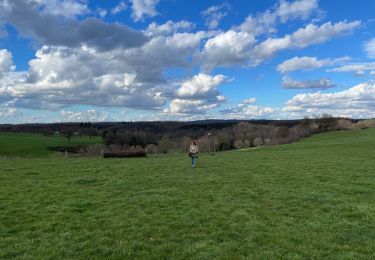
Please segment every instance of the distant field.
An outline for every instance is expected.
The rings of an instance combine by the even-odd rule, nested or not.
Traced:
[[[201,155],[198,160],[198,168],[191,170],[188,155],[168,155],[157,158],[117,159],[58,158],[42,159],[14,159],[0,160],[0,258],[5,259],[178,259],[304,259],[375,259],[375,130],[336,132],[317,135],[294,144],[243,151],[224,152],[213,155]]]
[[[17,133],[4,133],[0,132],[0,156],[30,157],[42,157],[50,155],[52,153],[46,148],[49,146],[63,146],[100,143],[102,138],[95,138],[91,139],[86,137],[73,137],[69,143],[68,139],[62,136],[46,136],[39,134]]]

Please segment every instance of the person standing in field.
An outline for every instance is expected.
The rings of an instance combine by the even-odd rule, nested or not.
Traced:
[[[196,165],[196,161],[198,157],[199,148],[194,140],[190,146],[189,151],[189,155],[192,159],[192,166],[194,169]]]

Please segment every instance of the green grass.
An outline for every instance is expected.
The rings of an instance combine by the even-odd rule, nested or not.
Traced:
[[[69,146],[89,144],[100,143],[102,138],[95,138],[91,139],[86,137],[72,137],[70,144],[68,139],[62,136],[44,136],[39,134],[17,133],[6,133],[0,132],[0,156],[23,157],[45,157],[52,154],[47,148],[49,146]]]
[[[0,161],[0,258],[35,259],[208,259],[216,258],[229,259],[304,259],[375,259],[375,130],[351,131],[317,135],[295,144],[244,151],[236,151],[199,156],[197,169],[191,169],[188,156],[175,154],[156,158],[122,159],[13,159]]]

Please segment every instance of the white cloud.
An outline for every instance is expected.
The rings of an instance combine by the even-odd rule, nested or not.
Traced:
[[[350,60],[350,57],[344,57],[333,59],[328,58],[326,59],[319,60],[318,58],[314,57],[309,57],[306,56],[302,57],[295,57],[291,59],[285,61],[277,66],[277,70],[282,73],[286,73],[298,70],[311,70],[327,66],[332,66],[338,63],[344,62]]]
[[[263,118],[261,119],[267,118],[273,115],[276,111],[274,108],[270,107],[265,107],[253,105],[245,105],[241,103],[234,107],[227,108],[220,111],[223,114],[228,118],[235,119],[256,119]]]
[[[156,36],[139,48],[125,49],[118,48],[105,52],[101,52],[90,46],[83,46],[79,48],[44,46],[36,52],[36,58],[29,62],[29,70],[19,74],[13,73],[8,75],[0,80],[0,102],[14,100],[16,106],[27,108],[44,109],[59,109],[63,107],[74,105],[84,105],[112,107],[124,107],[142,109],[162,109],[166,102],[176,97],[175,79],[169,79],[164,76],[165,70],[169,68],[191,68],[191,60],[201,42],[206,36],[205,31],[196,33],[177,33],[166,36]],[[214,87],[211,92],[204,95],[208,96],[216,93]]]
[[[13,61],[12,53],[5,49],[0,49],[0,77],[5,73],[15,70],[15,67]]]
[[[131,107],[147,109],[162,107],[165,102],[165,98],[161,97],[161,82],[157,71],[155,75],[143,73],[140,77],[139,72],[143,70],[149,70],[146,63],[143,68],[136,63],[124,63],[120,57],[125,59],[126,53],[119,51],[115,53],[94,53],[80,49],[72,49],[61,47],[49,47],[45,46],[36,53],[36,59],[30,61],[30,68],[24,80],[12,80],[8,76],[0,82],[0,93],[16,101],[17,106],[32,108],[43,108],[54,109],[75,104],[114,107]]]
[[[363,71],[356,71],[354,75],[356,77],[362,77],[366,76],[366,73]]]
[[[156,36],[174,34],[180,31],[189,31],[194,28],[194,24],[184,20],[183,21],[175,22],[169,20],[166,23],[159,25],[154,22],[153,22],[147,27],[146,34],[150,36]]]
[[[375,111],[374,107],[375,99],[375,84],[371,83],[362,83],[347,90],[331,93],[320,93],[298,94],[288,101],[286,105],[283,109],[283,112],[288,114],[292,117],[302,117],[308,115],[320,115],[326,113],[335,116],[357,118],[368,118],[375,117]]]
[[[344,21],[342,22],[338,22],[334,24],[328,22],[320,26],[319,27],[313,24],[310,24],[304,28],[298,30],[291,35],[292,45],[298,48],[303,48],[313,44],[317,44],[325,42],[335,37],[348,33],[352,32],[353,30],[357,28],[361,25],[361,21],[357,21],[349,22]]]
[[[375,76],[375,71],[371,71],[370,74],[371,76]]]
[[[111,116],[107,113],[103,113],[99,112],[94,109],[87,109],[89,110],[79,111],[75,111],[63,110],[59,113],[60,117],[59,121],[62,122],[80,122],[84,121],[97,122],[109,121],[108,120]]]
[[[97,15],[102,18],[105,18],[103,17],[107,16],[108,12],[106,9],[102,8],[97,8],[96,11]]]
[[[213,97],[219,96],[218,87],[226,81],[226,77],[222,75],[211,76],[203,73],[199,73],[190,79],[183,82],[181,86],[177,91],[177,95],[182,98],[207,98],[209,99]]]
[[[276,18],[275,14],[270,12],[271,11],[266,11],[266,12],[258,14],[254,17],[252,15],[248,16],[242,24],[236,28],[237,30],[249,33],[250,34],[255,36],[266,33],[272,33],[276,31],[275,26],[276,22]]]
[[[53,15],[63,16],[69,18],[73,18],[77,16],[86,14],[90,12],[86,2],[87,1],[77,0],[35,0],[29,2],[35,2],[39,3],[42,12]]]
[[[201,54],[202,61],[204,62],[204,68],[207,70],[213,69],[214,67],[219,66],[228,67],[234,65],[241,65],[244,61],[250,57],[250,52],[252,47],[255,43],[255,37],[245,32],[238,32],[230,30],[229,31],[221,33],[210,39],[205,43],[203,50]]]
[[[331,81],[330,79],[324,78],[317,80],[310,80],[298,81],[286,76],[283,77],[282,85],[284,88],[291,89],[325,89],[335,87],[335,86]]]
[[[300,49],[314,44],[318,44],[330,40],[335,37],[351,32],[361,24],[360,20],[351,22],[338,22],[334,24],[328,22],[320,26],[310,24],[305,27],[298,30],[293,33],[280,38],[269,38],[256,45],[256,40],[254,36],[254,32],[251,33],[243,31],[238,31],[230,30],[226,32],[222,32],[211,38],[206,42],[200,56],[204,70],[209,71],[216,67],[229,67],[235,65],[250,65],[255,66],[275,55],[278,51],[289,49]],[[338,62],[341,60],[332,60]]]
[[[375,59],[375,38],[372,39],[365,43],[363,47],[364,47],[364,50],[369,58]]]
[[[111,9],[111,13],[114,15],[115,15],[122,12],[127,9],[127,4],[123,1],[122,1],[118,3],[115,7]]]
[[[252,52],[253,64],[256,65],[269,58],[273,56],[276,52],[287,49],[300,48],[304,48],[311,45],[325,42],[335,37],[352,32],[356,28],[360,26],[361,22],[359,21],[348,22],[344,21],[345,22],[338,22],[334,24],[328,22],[318,27],[317,25],[311,24],[308,25],[304,28],[299,29],[290,35],[286,35],[281,38],[269,38],[256,46],[254,48]]]
[[[226,101],[225,97],[221,95],[219,90],[219,86],[226,82],[227,78],[222,75],[217,75],[213,76],[202,73],[200,73],[183,82],[176,92],[176,97],[170,103],[168,108],[164,109],[164,113],[171,116],[176,115],[205,115],[211,110],[218,107],[222,103]]]
[[[283,23],[291,19],[295,19],[299,18],[304,20],[310,17],[313,12],[317,10],[318,10],[318,0],[303,0],[295,1],[290,3],[284,0],[280,0],[277,10],[275,12],[277,16]]]
[[[356,75],[364,75],[365,73],[365,71],[370,71],[375,70],[375,62],[364,62],[362,63],[354,63],[341,66],[331,69],[328,70],[328,72],[348,72],[353,73]]]
[[[228,4],[220,4],[222,5],[217,5],[211,6],[207,9],[201,12],[201,14],[206,20],[205,22],[209,29],[215,29],[218,27],[221,20],[223,18],[226,16],[227,16],[229,7]]]
[[[0,108],[0,123],[4,118],[8,117],[12,117],[15,114],[17,113],[17,109],[15,108],[10,107],[6,107],[4,108]]]
[[[165,108],[164,113],[171,114],[204,114],[218,106],[218,103],[210,103],[204,100],[193,100],[179,99],[175,99],[170,102],[170,107],[166,109]]]
[[[131,9],[132,7],[132,17],[134,21],[142,21],[146,16],[151,17],[158,15],[158,13],[156,9],[156,6],[160,0],[130,0],[131,4],[132,4]]]
[[[256,14],[255,16],[251,15],[247,17],[241,25],[237,27],[240,31],[244,31],[251,34],[255,36],[262,34],[272,33],[276,32],[275,26],[278,21],[284,23],[289,20],[296,19],[302,19],[304,20],[310,17],[314,12],[318,10],[318,0],[298,0],[290,3],[284,0],[281,0],[272,8],[264,12]]]
[[[243,103],[244,104],[248,104],[255,103],[256,102],[256,98],[250,98],[243,100],[242,104]]]

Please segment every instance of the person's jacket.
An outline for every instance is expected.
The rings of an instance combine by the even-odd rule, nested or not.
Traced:
[[[199,149],[197,145],[193,145],[193,143],[190,147],[189,152],[192,154],[196,155],[199,151]]]

